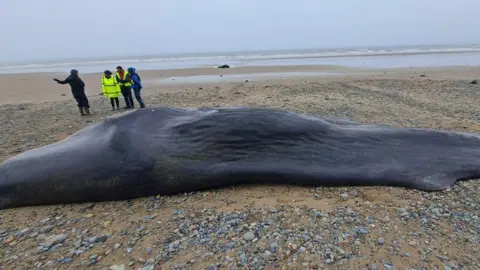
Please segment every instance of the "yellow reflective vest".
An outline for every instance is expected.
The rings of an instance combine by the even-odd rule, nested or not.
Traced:
[[[124,72],[124,76],[123,78],[121,77],[119,72],[117,70],[116,75],[116,77],[117,75],[119,79],[125,80],[126,77],[127,79],[128,73],[129,75],[128,71],[125,70]],[[122,87],[123,85],[126,86],[131,86],[130,80],[129,82],[123,83],[119,82],[119,83]]]
[[[109,98],[113,98],[118,97],[121,92],[121,90],[120,86],[117,82],[116,78],[113,76],[109,77],[111,78],[106,78],[104,75],[102,78],[102,91],[103,95],[109,97]]]

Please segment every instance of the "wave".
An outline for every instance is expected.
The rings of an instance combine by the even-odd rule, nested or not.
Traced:
[[[49,72],[60,71],[64,72],[68,68],[74,67],[80,69],[83,67],[127,65],[132,65],[161,63],[162,68],[174,67],[180,65],[184,67],[192,66],[190,67],[203,66],[213,66],[216,64],[224,64],[230,61],[245,61],[285,59],[306,58],[348,57],[361,56],[391,55],[414,54],[451,53],[474,52],[480,52],[480,47],[452,47],[448,48],[390,48],[372,49],[368,48],[346,49],[332,49],[328,50],[322,49],[279,51],[245,52],[238,52],[213,54],[150,56],[132,57],[128,58],[108,59],[80,60],[61,62],[48,62],[13,64],[8,64],[0,65],[0,73],[22,72]]]

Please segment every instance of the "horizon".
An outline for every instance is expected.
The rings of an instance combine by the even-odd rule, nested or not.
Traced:
[[[47,59],[85,59],[142,55],[191,54],[230,52],[289,50],[312,48],[359,48],[389,46],[406,46],[426,44],[480,44],[480,38],[474,25],[480,25],[480,19],[476,14],[480,6],[480,1],[464,0],[461,4],[445,1],[425,0],[421,1],[411,0],[384,1],[380,0],[361,1],[355,0],[331,1],[303,0],[295,2],[283,0],[267,0],[259,1],[249,0],[235,1],[205,0],[200,2],[179,0],[175,1],[169,0],[162,1],[146,0],[138,1],[133,4],[126,0],[116,0],[69,2],[58,0],[30,1],[27,9],[18,1],[0,1],[0,23],[8,27],[0,27],[0,35],[6,39],[0,45],[0,62],[41,61]]]
[[[108,60],[113,62],[123,60],[144,60],[154,58],[190,57],[234,55],[246,55],[256,53],[287,53],[312,51],[355,50],[372,49],[370,50],[393,49],[420,48],[428,49],[443,48],[462,48],[469,47],[471,48],[480,47],[480,42],[477,43],[454,43],[432,44],[418,44],[396,45],[384,45],[378,46],[374,45],[366,46],[353,46],[331,47],[309,47],[270,49],[231,50],[208,51],[188,52],[177,52],[149,53],[123,54],[92,57],[85,56],[79,57],[64,57],[32,59],[27,59],[19,61],[0,61],[0,65],[6,66],[11,65],[49,64],[58,63],[62,63],[61,61],[85,62],[106,61]]]

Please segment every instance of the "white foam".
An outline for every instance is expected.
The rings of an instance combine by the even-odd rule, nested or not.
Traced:
[[[28,63],[9,63],[0,64],[0,73],[11,73],[44,72],[68,72],[71,68],[75,68],[84,73],[103,71],[105,69],[114,69],[116,65],[129,66],[134,66],[140,69],[169,69],[195,67],[211,67],[223,64],[240,63],[270,60],[308,59],[315,58],[344,57],[387,55],[447,53],[457,53],[480,52],[480,47],[471,47],[455,47],[433,48],[424,47],[412,48],[380,48],[372,49],[368,48],[350,49],[337,49],[325,50],[319,49],[288,51],[255,52],[233,53],[201,54],[153,56],[132,57],[121,59],[72,60],[63,62],[51,61]]]

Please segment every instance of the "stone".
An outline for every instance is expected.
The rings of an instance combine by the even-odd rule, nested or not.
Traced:
[[[243,239],[247,241],[251,241],[255,238],[255,234],[253,232],[249,231],[250,232],[246,232],[243,236]]]
[[[73,260],[73,258],[69,257],[65,258],[60,261],[63,263],[71,263]]]
[[[121,265],[114,265],[110,266],[110,268],[108,269],[113,270],[125,270],[125,265],[123,264],[119,264]]]
[[[95,243],[102,243],[106,241],[108,237],[106,235],[102,235],[102,236],[97,237],[95,241]]]
[[[377,242],[379,245],[383,245],[385,243],[385,239],[383,237],[379,237],[377,240]]]
[[[13,235],[9,235],[3,242],[3,244],[8,244],[14,241],[14,237]]]
[[[62,243],[66,240],[68,236],[65,234],[58,234],[60,235],[56,235],[49,238],[45,241],[45,245],[47,246],[51,246],[57,244]]]
[[[25,228],[21,230],[20,230],[19,234],[22,235],[28,233],[30,230],[30,228]]]
[[[39,230],[39,233],[47,233],[53,230],[54,227],[52,225],[48,225],[43,227]]]

